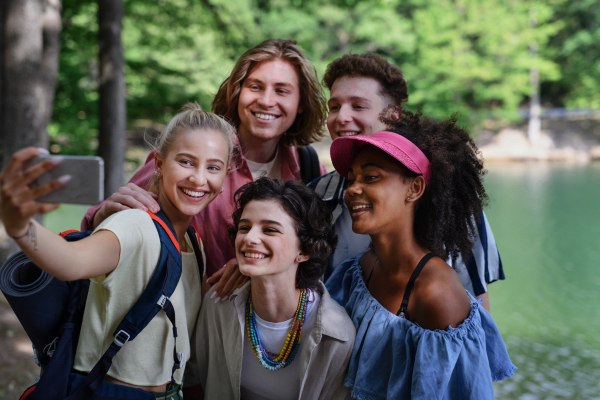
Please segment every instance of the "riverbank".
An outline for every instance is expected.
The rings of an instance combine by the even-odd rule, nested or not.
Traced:
[[[533,144],[527,137],[527,120],[520,124],[495,126],[493,120],[486,124],[487,128],[473,134],[476,143],[486,163],[507,162],[551,162],[571,164],[584,164],[594,161],[600,161],[600,117],[591,117],[579,118],[575,117],[555,119],[543,119],[539,140]],[[332,140],[328,135],[319,142],[312,145],[316,150],[321,161],[329,172],[333,170],[329,153]]]
[[[532,161],[557,162],[583,164],[593,161],[600,161],[600,117],[575,117],[555,119],[543,119],[539,138],[532,143],[527,136],[527,124],[525,120],[523,124],[496,129],[486,129],[476,135],[476,142],[482,155],[486,162],[511,162]]]

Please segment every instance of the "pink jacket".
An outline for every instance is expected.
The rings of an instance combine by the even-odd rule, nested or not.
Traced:
[[[202,239],[206,255],[208,277],[219,269],[223,267],[227,261],[235,257],[235,251],[228,237],[228,227],[233,223],[232,214],[235,209],[233,198],[235,191],[243,185],[253,180],[251,173],[244,157],[240,155],[235,164],[239,166],[226,177],[224,185],[224,191],[200,213],[193,218],[192,224],[198,231]],[[298,150],[294,147],[281,146],[282,156],[282,176],[284,180],[300,179],[300,170]],[[154,153],[150,153],[144,166],[132,177],[131,182],[143,188],[147,187],[154,170]],[[83,219],[81,225],[82,230],[91,230],[94,215],[106,201],[89,209]],[[327,173],[325,167],[321,164],[321,174]]]

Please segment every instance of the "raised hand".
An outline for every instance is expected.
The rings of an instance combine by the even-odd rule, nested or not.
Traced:
[[[53,169],[61,162],[61,158],[51,158],[23,170],[24,163],[37,155],[47,155],[48,151],[41,148],[29,147],[19,151],[14,154],[0,176],[1,191],[0,196],[0,212],[7,234],[14,238],[22,236],[26,233],[32,216],[36,214],[46,213],[58,208],[61,204],[47,203],[36,203],[36,199],[41,197],[65,185],[70,179],[70,175],[65,175],[46,184],[31,189],[28,185],[44,173]]]
[[[237,261],[235,258],[227,262],[223,268],[213,274],[207,281],[211,284],[216,283],[212,298],[217,297],[216,302],[227,299],[234,291],[244,285],[250,278],[241,274]]]

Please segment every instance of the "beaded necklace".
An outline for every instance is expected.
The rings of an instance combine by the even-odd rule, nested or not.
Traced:
[[[279,355],[272,354],[266,351],[261,343],[256,324],[252,300],[252,293],[250,293],[246,306],[246,318],[245,318],[248,337],[251,343],[253,351],[260,362],[265,368],[271,371],[275,371],[287,367],[294,359],[299,349],[302,329],[305,320],[310,289],[302,289],[297,310],[293,318],[292,325],[288,333],[283,347]]]

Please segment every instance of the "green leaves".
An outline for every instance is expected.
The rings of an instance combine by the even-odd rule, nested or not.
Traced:
[[[214,94],[243,51],[268,38],[279,37],[296,39],[322,77],[328,63],[346,53],[376,52],[403,69],[409,88],[408,108],[423,107],[424,113],[437,117],[449,117],[453,112],[460,111],[464,122],[474,126],[483,118],[516,119],[518,107],[527,101],[531,91],[529,73],[533,66],[540,71],[543,100],[573,107],[600,106],[600,7],[595,0],[518,0],[206,0],[138,0],[125,2],[123,41],[125,51],[128,116],[130,128],[144,126],[152,121],[164,123],[187,101],[197,101],[208,110]],[[91,0],[63,0],[62,51],[53,120],[50,130],[52,143],[60,145],[60,152],[93,153],[97,124],[97,4]],[[530,53],[531,44],[537,44],[537,57]]]

